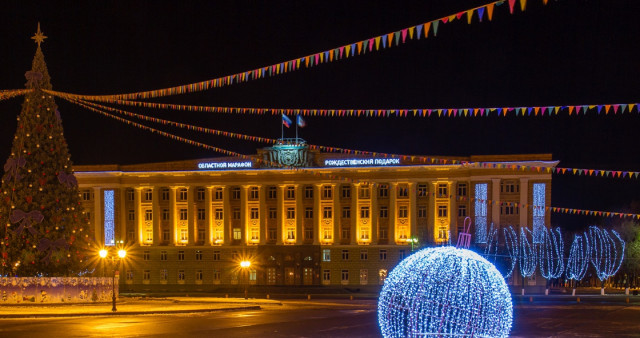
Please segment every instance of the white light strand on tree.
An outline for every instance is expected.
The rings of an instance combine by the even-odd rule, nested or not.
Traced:
[[[566,268],[566,277],[571,280],[579,281],[583,279],[588,269],[590,261],[590,255],[591,245],[590,247],[588,236],[579,235],[575,235],[570,251]]]
[[[500,337],[507,337],[512,326],[513,312],[511,296],[503,277],[493,265],[477,254],[469,250],[447,246],[423,249],[408,257],[397,265],[385,281],[378,303],[378,319],[383,337],[422,337],[426,335],[462,335]]]
[[[619,269],[622,263],[625,244],[616,231],[611,230],[612,235],[606,230],[591,225],[587,233],[592,246],[591,255],[591,262],[595,269],[598,278],[601,282],[614,275]]]
[[[535,272],[537,264],[536,249],[533,243],[533,233],[528,228],[522,227],[524,228],[520,228],[520,248],[519,263],[520,273],[523,277],[527,277],[532,276]],[[528,239],[531,238],[531,241]]]
[[[559,228],[549,230],[549,229],[544,228],[541,230],[542,242],[538,247],[539,266],[541,274],[546,280],[558,278],[563,274],[565,269],[564,260],[564,242]]]
[[[517,263],[519,253],[518,238],[517,234],[513,227],[510,226],[503,229],[505,240],[505,244],[508,254],[510,258],[510,266],[509,271],[505,274],[505,278],[511,277]]]

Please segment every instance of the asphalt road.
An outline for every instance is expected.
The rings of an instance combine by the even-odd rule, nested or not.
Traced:
[[[32,319],[0,319],[0,337],[214,337],[379,337],[375,301],[333,302],[285,301],[282,306],[274,305],[263,306],[262,310],[252,311],[167,315],[109,316]],[[512,336],[522,337],[640,337],[640,305],[580,304],[553,303],[540,304],[518,304],[515,308]]]

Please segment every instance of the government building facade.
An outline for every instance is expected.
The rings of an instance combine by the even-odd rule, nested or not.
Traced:
[[[459,233],[464,232],[465,218],[470,217],[473,241],[480,241],[488,226],[549,224],[549,214],[544,212],[551,199],[551,168],[558,164],[547,154],[480,156],[442,160],[419,157],[390,157],[321,152],[307,146],[301,139],[282,140],[272,147],[259,149],[256,155],[239,158],[230,157],[135,165],[75,166],[84,208],[100,246],[124,246],[129,252],[120,269],[121,291],[212,291],[248,285],[256,287],[307,286],[377,290],[397,263],[419,247],[455,244]],[[250,267],[240,267],[242,261],[251,262]]]

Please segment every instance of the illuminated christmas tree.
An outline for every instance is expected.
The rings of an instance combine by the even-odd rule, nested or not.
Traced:
[[[39,29],[33,38],[38,45],[32,64],[32,69],[24,74],[27,79],[26,87],[31,90],[26,96],[19,116],[10,156],[5,164],[0,190],[0,250],[1,276],[62,276],[75,275],[83,271],[86,261],[85,256],[93,238],[81,205],[77,183],[73,173],[67,145],[63,133],[62,121],[52,96],[44,91],[52,88],[48,72],[40,45],[46,38]]]

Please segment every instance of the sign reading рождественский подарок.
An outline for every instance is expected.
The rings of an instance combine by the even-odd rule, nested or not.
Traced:
[[[346,167],[369,166],[387,166],[400,165],[400,158],[362,158],[360,159],[326,159],[324,162],[324,166],[329,167]]]

